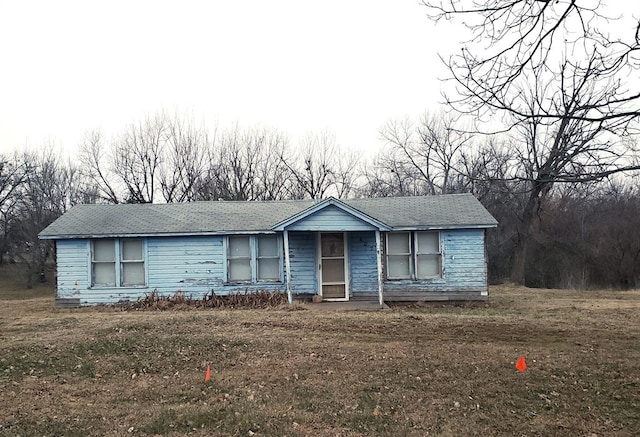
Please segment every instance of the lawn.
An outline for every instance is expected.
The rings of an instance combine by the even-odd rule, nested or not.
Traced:
[[[67,436],[104,435],[234,435],[238,436],[491,435],[519,436],[548,435],[589,436],[638,435],[640,428],[640,292],[535,290],[506,286],[492,288],[489,303],[471,306],[404,306],[381,312],[319,312],[300,306],[263,310],[124,311],[111,308],[55,309],[50,288],[40,287],[40,297],[23,298],[13,289],[0,292],[0,436],[32,435]],[[515,370],[514,362],[523,353],[529,367],[523,374]],[[204,382],[206,365],[211,364],[212,380]]]

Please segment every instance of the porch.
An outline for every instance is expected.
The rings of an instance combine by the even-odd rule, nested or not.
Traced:
[[[323,302],[373,301],[379,306],[383,304],[382,291],[382,254],[380,231],[345,231],[341,232],[331,231],[284,231],[283,236],[286,292],[290,303],[297,299],[310,300],[315,296],[321,297]]]

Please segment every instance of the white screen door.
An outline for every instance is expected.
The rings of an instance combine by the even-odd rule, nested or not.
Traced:
[[[323,299],[348,299],[347,280],[345,256],[345,244],[344,233],[320,233],[320,277]]]

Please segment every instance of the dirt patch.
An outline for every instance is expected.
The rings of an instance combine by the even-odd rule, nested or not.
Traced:
[[[266,436],[463,435],[636,435],[640,429],[640,325],[636,322],[640,307],[640,292],[594,292],[535,290],[505,286],[491,289],[489,302],[481,305],[400,307],[380,312],[326,312],[292,311],[284,307],[256,310],[123,311],[109,308],[55,309],[51,298],[3,301],[0,328],[0,435],[262,435]],[[525,373],[516,372],[514,362],[523,353],[529,367]],[[211,365],[212,379],[204,383],[206,364]]]

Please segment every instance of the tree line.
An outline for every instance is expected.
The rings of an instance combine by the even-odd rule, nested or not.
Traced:
[[[443,88],[447,112],[389,121],[379,132],[385,148],[369,160],[339,148],[331,133],[314,133],[291,145],[285,134],[269,128],[236,126],[211,132],[183,118],[159,114],[127,127],[120,135],[107,141],[99,131],[88,133],[80,149],[80,167],[47,151],[2,159],[0,170],[0,209],[2,213],[2,254],[42,263],[51,251],[34,237],[39,229],[76,202],[179,202],[199,200],[258,200],[364,196],[404,196],[472,192],[500,222],[499,228],[488,233],[489,274],[492,280],[508,279],[519,284],[552,287],[637,287],[640,282],[640,240],[637,235],[639,202],[638,192],[640,108],[640,18],[614,10],[597,0],[423,0],[428,15],[434,22],[458,21],[469,37],[458,50],[440,56],[448,69],[448,87]]]
[[[501,224],[487,234],[490,279],[494,282],[512,279],[514,260],[531,191],[528,175],[535,171],[531,162],[521,157],[516,137],[505,135],[479,136],[467,133],[459,120],[442,112],[423,116],[420,120],[402,119],[390,120],[379,132],[384,144],[377,154],[368,157],[339,147],[334,136],[326,132],[309,134],[292,144],[285,133],[266,127],[236,125],[211,132],[186,118],[159,113],[127,127],[117,136],[108,139],[98,131],[87,132],[75,160],[64,156],[51,146],[0,157],[0,221],[2,262],[20,262],[29,267],[29,282],[45,278],[47,262],[55,256],[51,242],[37,240],[37,233],[77,203],[152,203],[229,200],[251,201],[335,197],[339,198],[431,195],[469,192],[475,195]],[[640,198],[636,179],[611,176],[600,180],[555,184],[539,201],[534,228],[529,232],[523,284],[540,287],[637,287],[640,283]]]

